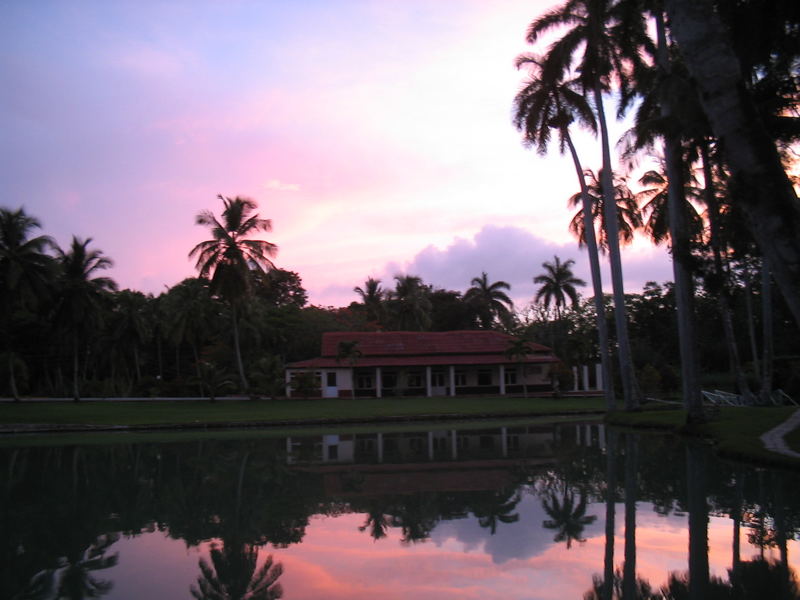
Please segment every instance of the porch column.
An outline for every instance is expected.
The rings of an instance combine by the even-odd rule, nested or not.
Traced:
[[[506,395],[505,382],[505,366],[501,364],[499,367],[499,375],[500,395]]]
[[[573,391],[577,392],[579,389],[578,370],[576,366],[572,366],[573,382]]]
[[[582,369],[583,373],[583,388],[586,392],[590,389],[589,382],[589,372],[588,365],[583,365]]]
[[[432,371],[430,366],[426,366],[426,396],[431,398],[432,394]]]
[[[605,428],[604,424],[598,425],[599,446],[601,450],[605,450],[606,445],[605,434]]]
[[[596,390],[604,390],[604,383],[603,378],[602,367],[601,363],[596,363],[595,367],[596,375]]]
[[[378,432],[377,437],[377,441],[378,463],[383,463],[383,434]]]
[[[376,383],[376,397],[381,399],[382,395],[382,375],[380,367],[376,367],[376,375],[375,379]]]
[[[455,370],[453,365],[450,365],[449,368],[450,393],[450,396],[456,396],[455,389]]]
[[[502,455],[505,459],[508,455],[508,444],[507,427],[501,427],[501,443]]]
[[[451,456],[453,460],[457,460],[458,456],[457,443],[457,430],[450,430],[451,440]]]
[[[431,462],[434,458],[434,445],[433,432],[429,430],[428,435],[428,457]]]
[[[288,371],[286,371],[285,376],[285,389],[286,397],[289,398],[291,397],[291,373]]]

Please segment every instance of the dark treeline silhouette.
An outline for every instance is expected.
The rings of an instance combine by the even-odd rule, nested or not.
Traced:
[[[323,331],[423,330],[434,331],[492,328],[514,334],[521,345],[532,340],[552,347],[565,364],[559,372],[562,390],[572,384],[569,366],[595,363],[600,359],[595,298],[581,298],[579,289],[585,284],[571,273],[572,260],[556,258],[541,265],[542,271],[531,278],[539,285],[535,301],[520,311],[510,300],[511,285],[493,280],[484,272],[472,279],[465,293],[434,286],[413,275],[396,275],[393,288],[372,277],[354,290],[359,300],[340,308],[308,305],[300,274],[275,267],[249,272],[244,296],[232,304],[204,277],[188,278],[156,296],[120,289],[105,275],[112,262],[88,240],[74,239],[68,251],[57,249],[49,237],[38,235],[38,221],[21,210],[2,210],[4,252],[0,257],[2,350],[0,394],[15,397],[34,395],[74,397],[215,396],[238,391],[272,398],[284,394],[283,364],[319,355]],[[720,310],[720,290],[715,280],[697,276],[694,301],[697,359],[705,388],[756,389],[760,380],[768,376],[773,387],[800,394],[797,340],[788,310],[780,298],[765,295],[760,262],[744,253],[726,258],[725,312]],[[674,285],[649,282],[641,294],[626,294],[626,310],[633,363],[642,392],[646,395],[675,392],[680,386],[679,336],[670,317],[675,312]],[[610,297],[603,297],[604,315],[614,345]],[[736,354],[721,352],[722,346],[737,348]],[[246,379],[236,378],[240,362]]]

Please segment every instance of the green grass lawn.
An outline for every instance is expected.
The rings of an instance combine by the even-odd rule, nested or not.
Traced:
[[[616,413],[606,419],[609,423],[624,426],[656,428],[665,430],[697,434],[713,439],[718,452],[723,455],[754,460],[760,460],[797,467],[800,463],[797,459],[782,456],[766,450],[760,440],[760,436],[784,421],[797,410],[797,407],[723,407],[718,414],[708,423],[687,429],[685,425],[686,412],[682,410],[645,411],[637,413]],[[800,430],[795,430],[785,438],[789,447],[800,453]]]
[[[227,401],[213,403],[205,401],[93,402],[57,402],[3,403],[0,407],[0,424],[74,424],[97,425],[173,425],[203,423],[266,423],[291,421],[358,420],[430,416],[501,416],[534,415],[604,411],[603,398],[569,398],[561,399],[539,398],[487,398],[414,398]]]

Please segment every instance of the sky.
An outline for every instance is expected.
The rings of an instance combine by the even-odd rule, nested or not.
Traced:
[[[523,41],[527,24],[556,3],[550,0],[327,0],[47,1],[0,1],[0,207],[24,207],[63,248],[73,235],[89,239],[115,262],[110,274],[121,286],[156,294],[196,273],[187,252],[210,233],[193,222],[199,210],[222,211],[217,195],[250,197],[258,202],[260,216],[272,219],[274,229],[263,237],[280,246],[275,265],[299,273],[314,305],[344,306],[356,299],[353,288],[372,275],[391,287],[394,274],[415,274],[434,286],[463,291],[484,270],[492,281],[507,280],[518,309],[530,301],[536,289],[531,280],[554,255],[576,261],[574,273],[589,282],[588,259],[566,228],[572,215],[566,200],[579,189],[572,162],[554,150],[544,157],[524,148],[511,120],[513,98],[526,77],[513,66],[516,55],[533,49]],[[646,281],[673,279],[667,253],[640,239],[623,252],[626,291],[638,292]],[[599,167],[600,147],[590,136],[578,135],[579,152],[587,169]],[[614,140],[625,130],[625,122],[611,129]]]

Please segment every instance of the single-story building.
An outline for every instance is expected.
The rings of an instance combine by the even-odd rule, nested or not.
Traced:
[[[527,391],[552,391],[551,372],[554,364],[560,362],[548,347],[528,342],[529,354],[509,356],[508,351],[515,338],[497,331],[471,330],[442,332],[331,332],[323,334],[322,357],[291,363],[286,368],[286,396],[355,397],[414,396],[451,396],[473,394],[522,394],[525,385]],[[305,378],[305,385],[299,385],[300,378]],[[311,376],[313,385],[307,385]]]

